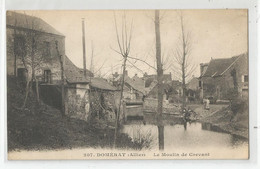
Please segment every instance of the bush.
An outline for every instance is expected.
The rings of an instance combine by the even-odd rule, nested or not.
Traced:
[[[247,108],[248,110],[248,101],[247,99],[245,100],[238,98],[233,100],[232,99],[231,106],[231,111],[236,115],[238,113],[242,113],[246,111]]]

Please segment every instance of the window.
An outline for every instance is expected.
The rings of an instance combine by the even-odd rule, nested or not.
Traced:
[[[248,82],[249,80],[248,75],[243,75],[242,78],[242,82]]]
[[[199,83],[199,87],[202,88],[202,83],[200,79]]]
[[[44,70],[44,82],[47,83],[52,83],[51,71],[49,70]]]
[[[248,75],[245,75],[244,78],[244,82],[248,82]]]
[[[44,43],[43,41],[43,57],[51,57],[50,46],[50,42],[45,41]]]

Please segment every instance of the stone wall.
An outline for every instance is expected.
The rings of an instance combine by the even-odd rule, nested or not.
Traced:
[[[89,87],[87,84],[83,85],[73,84],[74,85],[69,85],[66,89],[66,94],[65,105],[66,115],[73,118],[76,118],[87,121],[90,113],[90,109],[89,92]]]
[[[65,37],[62,36],[45,33],[38,33],[38,34],[34,36],[36,43],[35,41],[36,46],[35,55],[36,60],[39,64],[35,69],[35,74],[39,79],[40,81],[43,80],[43,76],[44,70],[51,70],[51,72],[53,83],[60,81],[61,73],[60,67],[60,63],[56,49],[56,47],[55,42],[58,41],[60,54],[63,56],[65,55]],[[15,74],[14,69],[15,53],[14,45],[15,41],[14,40],[15,36],[18,37],[22,37],[25,41],[25,49],[27,49],[23,51],[28,54],[26,55],[28,58],[31,53],[31,46],[32,38],[28,37],[28,34],[23,30],[16,30],[16,36],[14,33],[14,29],[10,28],[7,27],[6,33],[7,43],[7,74],[9,75],[13,75]],[[17,68],[24,68],[23,61],[22,63],[21,57],[22,53],[21,55],[18,51],[17,54],[17,63],[16,61]],[[45,45],[43,44],[48,43],[49,43],[50,49],[49,47],[50,51],[49,55],[44,55]],[[28,73],[30,79],[31,73],[31,68],[28,63]]]
[[[243,82],[242,78],[244,74],[245,75],[248,75],[248,56],[246,53],[244,56],[240,56],[240,57],[222,76],[214,77],[202,77],[203,85],[203,94],[204,98],[208,96],[213,96],[214,98],[222,100],[223,99],[227,99],[227,94],[229,89],[233,89],[234,87],[234,82],[231,73],[234,69],[236,72],[236,76],[238,88],[238,92],[242,94],[242,89],[247,89],[247,94],[248,92],[248,82]],[[244,92],[243,94],[246,95]]]
[[[116,118],[116,114],[118,110],[119,100],[120,96],[119,93],[113,91],[109,91],[92,89],[90,93],[90,98],[91,102],[90,103],[91,115],[96,118],[105,120],[110,123],[114,123]]]

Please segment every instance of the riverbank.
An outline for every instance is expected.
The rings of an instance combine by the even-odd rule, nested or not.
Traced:
[[[65,118],[62,117],[60,111],[43,103],[37,105],[35,96],[31,95],[28,98],[28,103],[25,108],[21,109],[25,95],[25,92],[23,87],[16,83],[15,79],[8,78],[7,94],[7,117],[8,147],[8,151],[27,150],[45,150],[68,149],[81,147],[102,148],[112,148],[114,139],[114,129],[102,126],[103,127],[97,126],[97,121],[93,120],[91,124],[82,120],[65,117]],[[117,141],[117,148],[126,149],[126,148],[133,149],[140,149],[142,148],[140,144],[132,141],[126,134],[119,134]]]
[[[247,141],[249,137],[248,132],[249,118],[248,109],[235,114],[232,112],[229,106],[225,106],[227,107],[223,107],[218,110],[212,112],[209,111],[200,112],[200,119],[199,121],[205,124],[210,124],[210,129],[216,131],[224,132],[235,136],[240,138],[247,139]],[[207,114],[203,113],[207,112]]]

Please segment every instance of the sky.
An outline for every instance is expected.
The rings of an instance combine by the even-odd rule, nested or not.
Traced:
[[[151,65],[156,67],[155,56],[155,39],[154,10],[125,10],[127,11],[101,10],[71,11],[25,11],[26,14],[35,16],[43,19],[58,31],[66,36],[65,45],[65,50],[66,54],[72,61],[76,65],[81,68],[83,67],[82,30],[82,18],[85,18],[85,30],[87,66],[89,70],[92,53],[92,46],[94,55],[93,63],[95,68],[93,72],[108,77],[113,72],[122,72],[122,56],[113,50],[119,51],[116,37],[115,20],[116,17],[119,34],[121,31],[122,19],[125,14],[128,31],[133,20],[132,36],[130,56],[144,60]],[[189,33],[189,37],[191,44],[191,50],[189,58],[190,63],[196,66],[196,69],[190,74],[198,77],[200,73],[199,64],[208,62],[212,59],[221,58],[228,58],[246,52],[248,47],[247,30],[247,10],[229,9],[213,9],[209,10],[160,10],[161,21],[160,27],[163,63],[166,69],[164,73],[172,73],[173,79],[178,79],[178,75],[175,72],[175,68],[171,65],[175,64],[173,57],[177,47],[180,45],[181,28],[180,19],[180,13],[182,14],[184,22],[184,30]],[[140,61],[129,60],[136,66],[127,65],[128,74],[131,76],[135,75],[142,76],[144,72],[151,74],[156,73],[154,69]]]

